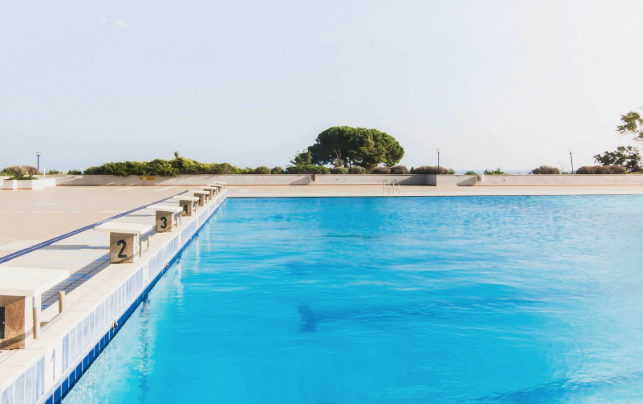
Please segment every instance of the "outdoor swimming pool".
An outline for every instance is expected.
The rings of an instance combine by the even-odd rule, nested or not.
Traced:
[[[227,201],[158,284],[63,402],[71,403],[276,403],[295,404],[473,402],[586,402],[643,400],[643,252],[643,196],[584,196],[578,197],[346,198],[330,199],[236,199]]]

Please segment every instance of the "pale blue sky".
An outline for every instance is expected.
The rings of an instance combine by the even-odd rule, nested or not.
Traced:
[[[568,149],[574,149],[575,165],[593,164],[593,154],[631,142],[614,134],[620,114],[643,107],[642,1],[546,0],[302,1],[46,1],[0,0],[0,166],[35,163],[35,151],[42,151],[44,166],[60,169],[82,168],[108,161],[171,158],[174,151],[203,162],[227,162],[241,166],[285,165],[296,152],[313,143],[317,134],[332,125],[375,127],[396,137],[407,151],[402,163],[408,166],[435,165],[435,148],[442,148],[441,164],[461,170],[501,167],[511,171],[528,170],[542,164],[568,167]]]

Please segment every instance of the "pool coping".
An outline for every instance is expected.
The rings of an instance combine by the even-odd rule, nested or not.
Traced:
[[[58,403],[63,399],[109,343],[171,265],[178,260],[192,240],[226,200],[228,191],[224,190],[221,194],[204,206],[193,217],[184,217],[182,226],[176,232],[166,233],[155,233],[151,250],[135,263],[129,264],[110,265],[91,279],[68,295],[80,298],[73,300],[61,317],[47,325],[39,339],[34,341],[25,349],[11,351],[0,364],[0,402],[4,404],[23,403],[27,404]],[[145,208],[148,204],[38,244],[9,255],[15,258],[92,228],[100,224]],[[52,317],[57,307],[51,307],[43,312],[43,318]]]

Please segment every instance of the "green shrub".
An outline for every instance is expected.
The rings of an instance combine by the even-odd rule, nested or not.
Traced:
[[[454,169],[450,168],[448,168],[447,173],[447,174],[451,175],[455,175],[456,173],[456,171]]]
[[[282,167],[280,166],[275,166],[271,171],[272,174],[282,174],[284,171]]]
[[[202,163],[182,157],[177,157],[172,160],[155,159],[149,162],[127,162],[106,163],[100,166],[95,166],[87,168],[83,173],[87,175],[108,175],[127,176],[131,175],[144,176],[175,176],[181,174],[239,174],[243,172],[247,172],[248,168],[243,170],[238,167],[225,163]],[[255,170],[251,168],[249,172],[254,173]]]
[[[484,174],[487,175],[500,175],[505,174],[500,167],[495,170],[491,170],[485,169]]]
[[[266,166],[260,166],[255,169],[255,174],[271,174],[271,169]]]
[[[559,169],[555,167],[547,166],[544,165],[537,168],[533,169],[531,173],[534,174],[560,174],[560,170]]]
[[[315,165],[299,165],[295,166],[288,166],[286,170],[287,174],[329,174],[330,171],[328,167]]]
[[[61,172],[57,170],[49,170],[48,174],[53,175],[61,174]]]
[[[604,166],[583,166],[579,168],[576,172],[578,174],[626,174],[627,172],[626,168],[622,166],[616,165],[608,165]]]
[[[432,175],[440,174],[444,175],[449,173],[449,172],[446,168],[439,166],[441,167],[435,166],[421,166],[416,168],[411,172],[414,174],[434,174]]]
[[[330,173],[333,174],[347,174],[349,173],[349,169],[345,167],[335,167],[330,169]]]
[[[80,170],[70,170],[66,173],[69,175],[81,175],[82,173],[82,171]]]
[[[374,167],[370,172],[370,174],[388,174],[391,172],[391,168],[387,167]]]
[[[406,166],[402,165],[398,165],[390,168],[390,174],[408,174],[410,173]]]
[[[478,173],[474,171],[467,171],[463,174],[468,175],[478,175]]]
[[[21,167],[24,168],[27,172],[29,176],[32,176],[38,174],[38,169],[35,167],[27,165],[25,165]]]
[[[7,173],[10,177],[9,179],[12,180],[26,179],[26,177],[30,177],[30,176],[27,171],[27,170],[22,167],[18,166],[12,166],[4,169],[3,171]]]
[[[365,168],[357,166],[349,168],[349,173],[352,174],[366,174],[366,172],[367,172]]]
[[[26,172],[19,166],[8,166],[10,167],[6,167],[1,171],[3,172],[10,175],[22,173],[20,172]]]

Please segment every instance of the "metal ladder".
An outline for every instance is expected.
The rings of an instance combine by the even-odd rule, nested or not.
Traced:
[[[383,193],[385,193],[390,194],[391,189],[391,185],[388,180],[384,180],[383,187]]]
[[[394,195],[395,193],[395,185],[397,185],[398,189],[398,194],[401,194],[401,187],[399,181],[396,179],[394,179],[392,183],[392,190]]]
[[[401,194],[401,187],[399,181],[395,178],[390,184],[388,180],[384,180],[383,185],[383,192],[387,194],[395,194],[395,185],[397,185],[398,193],[399,194]]]

